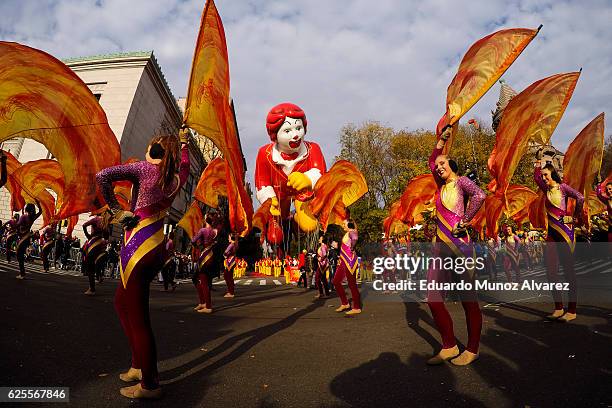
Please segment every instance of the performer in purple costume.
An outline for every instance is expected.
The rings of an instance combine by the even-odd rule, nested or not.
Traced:
[[[85,272],[89,279],[89,287],[85,294],[90,296],[95,294],[95,279],[97,278],[101,281],[102,270],[105,264],[107,254],[106,249],[107,241],[104,236],[105,234],[102,217],[95,215],[83,224],[83,230],[87,240],[83,246],[82,250],[84,255],[82,264]],[[88,231],[88,226],[91,230],[91,232]]]
[[[196,288],[198,293],[199,304],[193,309],[200,313],[212,313],[212,304],[210,290],[210,285],[215,274],[214,267],[215,263],[213,257],[214,257],[213,248],[217,240],[218,230],[212,226],[217,224],[215,218],[208,213],[205,218],[205,226],[199,230],[192,239],[192,245],[202,248],[198,261],[198,267]]]
[[[188,129],[182,129],[180,133],[181,149],[179,166],[179,149],[177,136],[160,136],[153,138],[148,148],[145,161],[111,167],[103,170],[97,174],[97,181],[104,197],[111,210],[115,215],[115,220],[121,222],[125,228],[120,257],[121,281],[115,294],[115,307],[129,342],[132,354],[132,364],[128,372],[120,374],[120,378],[124,381],[142,380],[137,385],[121,388],[120,393],[129,398],[161,398],[157,366],[156,346],[149,316],[149,287],[151,281],[162,268],[164,257],[164,234],[163,230],[164,218],[176,195],[189,175]],[[134,186],[132,205],[133,212],[122,211],[113,192],[113,182],[123,180],[131,181]]]
[[[18,237],[17,224],[20,217],[18,213],[15,213],[12,219],[11,219],[5,223],[4,228],[6,232],[5,246],[6,250],[6,256],[7,262],[11,262],[11,257],[13,250],[13,246],[17,241]]]
[[[238,243],[237,244],[238,239],[236,234],[229,234],[229,240],[230,242],[224,252],[224,279],[226,283],[227,287],[227,293],[223,296],[226,298],[233,298],[235,295],[235,286],[233,274],[234,274],[234,269],[236,265],[236,255]]]
[[[345,232],[342,241],[338,265],[334,276],[332,282],[341,300],[342,304],[335,311],[340,312],[350,309],[345,315],[352,315],[361,313],[361,306],[360,295],[356,280],[357,269],[358,265],[355,248],[358,238],[355,221],[349,219],[344,221],[343,225]],[[346,277],[352,297],[352,309],[347,298],[342,283],[345,277]]]
[[[608,182],[604,188],[604,182],[602,182],[597,185],[596,189],[596,193],[599,200],[606,205],[608,226],[608,242],[612,242],[612,182]]]
[[[325,298],[329,297],[329,287],[327,279],[327,273],[329,269],[328,249],[325,238],[323,235],[319,237],[319,247],[317,250],[317,269],[315,275],[315,283],[319,293],[314,297],[318,299],[321,298]]]
[[[49,272],[49,255],[55,243],[55,230],[57,226],[57,223],[52,223],[45,227],[40,233],[41,258],[43,263],[43,267],[45,272]]]
[[[557,319],[562,322],[568,322],[576,318],[577,288],[573,254],[575,246],[574,226],[578,221],[577,216],[581,214],[584,201],[582,194],[563,182],[553,166],[549,163],[541,167],[542,150],[538,150],[537,154],[534,175],[534,179],[540,190],[546,194],[545,206],[547,214],[548,230],[545,251],[545,255],[548,279],[552,283],[558,283],[559,260],[563,263],[565,278],[569,285],[569,299],[567,312],[564,311],[561,293],[557,290],[552,291],[555,309],[548,319]],[[576,204],[573,217],[567,212],[567,201],[570,197],[576,199]]]
[[[33,235],[31,229],[33,224],[37,218],[41,215],[42,211],[37,200],[36,205],[38,208],[38,212],[36,212],[36,208],[34,204],[28,203],[25,207],[24,213],[20,217],[16,225],[19,240],[16,247],[16,254],[19,266],[20,273],[17,277],[17,279],[25,279],[25,266],[26,248],[30,245],[32,236]]]
[[[470,243],[470,238],[465,229],[485,200],[485,193],[472,181],[466,177],[459,177],[456,173],[458,169],[457,164],[442,153],[444,146],[450,135],[450,128],[442,134],[429,159],[429,166],[438,187],[436,194],[436,216],[437,230],[434,239],[434,258],[442,258],[475,257],[474,249]],[[482,325],[482,317],[475,290],[461,292],[460,295],[466,318],[468,330],[468,343],[465,351],[460,356],[453,329],[453,321],[444,304],[445,292],[440,290],[429,290],[427,300],[435,322],[442,338],[442,350],[427,362],[431,365],[441,364],[448,359],[455,365],[467,365],[477,359]],[[434,283],[441,284],[453,281],[462,280],[473,283],[475,275],[473,270],[460,274],[451,269],[437,268],[434,261],[428,272],[428,284]]]

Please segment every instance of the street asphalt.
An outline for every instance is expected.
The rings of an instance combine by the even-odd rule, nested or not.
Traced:
[[[314,300],[315,291],[275,284],[269,278],[265,284],[238,285],[234,300],[223,299],[225,285],[216,285],[213,294],[214,313],[206,316],[193,311],[197,298],[192,283],[182,283],[174,293],[165,293],[157,282],[151,285],[151,310],[164,397],[158,401],[134,401],[121,396],[119,374],[130,366],[129,349],[113,307],[113,295],[118,282],[110,280],[98,285],[95,297],[83,296],[87,283],[86,277],[40,273],[40,266],[28,265],[27,280],[16,280],[16,263],[9,264],[0,260],[1,311],[1,386],[62,386],[70,388],[70,407],[131,407],[136,405],[162,407],[565,407],[612,407],[612,301],[578,305],[578,319],[568,324],[547,321],[543,317],[552,308],[549,302],[493,304],[481,303],[484,315],[480,359],[468,367],[428,366],[424,363],[440,345],[427,304],[401,301],[399,296],[375,297],[364,288],[364,313],[350,318],[334,312],[339,299]],[[467,342],[462,304],[449,302],[448,307],[454,321],[458,341]]]

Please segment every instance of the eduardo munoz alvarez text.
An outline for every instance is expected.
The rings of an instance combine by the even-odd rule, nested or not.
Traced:
[[[414,257],[404,254],[398,254],[394,257],[378,257],[373,259],[373,274],[380,275],[386,270],[404,270],[414,275],[418,269],[427,271],[431,266],[441,269],[451,270],[460,275],[472,269],[479,271],[485,268],[485,260],[481,257]],[[439,282],[423,280],[418,281],[418,290],[442,290],[446,291],[453,290],[465,291],[474,290],[508,291],[529,290],[558,290],[569,291],[569,283],[557,283],[537,282],[533,280],[526,280],[522,282],[490,282],[486,279],[480,281],[476,280],[472,283],[468,281],[446,282]],[[387,290],[417,290],[417,281],[401,280],[397,282],[384,282],[380,279],[375,279],[373,283],[373,288],[378,291]]]

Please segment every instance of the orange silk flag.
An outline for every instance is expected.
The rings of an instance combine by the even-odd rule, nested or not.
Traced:
[[[513,215],[511,217],[519,226],[523,224],[524,222],[528,221],[530,205],[533,200],[531,201],[530,201],[528,206],[523,208]]]
[[[207,0],[202,15],[200,28],[195,48],[189,85],[184,118],[185,123],[200,134],[211,139],[229,161],[231,154],[231,150],[238,148],[238,154],[240,154],[237,138],[230,109],[230,87],[229,66],[226,39],[221,19],[213,0]],[[237,174],[241,176],[244,170],[241,159],[239,163],[230,163],[236,166]]]
[[[62,201],[64,186],[64,179],[61,167],[57,161],[48,159],[43,159],[28,162],[17,169],[13,174],[15,178],[22,187],[21,193],[25,200],[32,203],[38,200],[41,206],[44,226],[53,220],[55,213],[56,200],[46,191],[47,187],[55,192],[58,201]]]
[[[589,194],[588,206],[589,208],[589,215],[595,215],[600,214],[606,211],[606,205],[599,200],[595,191],[591,191]]]
[[[314,191],[314,198],[308,203],[310,211],[319,221],[323,230],[325,231],[330,221],[336,223],[340,223],[342,219],[343,210],[354,203],[365,194],[368,190],[367,184],[364,176],[351,162],[344,160],[338,160],[317,182]]]
[[[266,200],[258,209],[255,213],[253,217],[252,226],[257,228],[264,233],[270,216],[269,211],[270,205],[270,201]]]
[[[394,223],[401,222],[397,217],[398,215],[398,211],[400,210],[401,202],[398,200],[392,204],[389,211],[389,215],[383,220],[383,231],[386,237],[389,237],[393,228]]]
[[[529,207],[530,203],[537,198],[537,194],[532,190],[526,186],[518,185],[511,185],[507,191],[507,206],[505,212],[508,217],[512,217],[518,213]]]
[[[70,216],[68,219],[66,235],[69,237],[72,237],[72,233],[74,229],[78,222],[79,217],[77,215],[73,216]]]
[[[508,203],[505,212],[507,216],[515,221],[519,226],[528,219],[530,205],[537,197],[537,193],[527,187],[519,185],[511,185],[507,191],[507,195]]]
[[[475,231],[479,233],[479,235],[481,234],[484,229],[486,225],[486,209],[484,204],[483,204],[478,211],[469,224]]]
[[[244,205],[239,191],[239,186],[232,174],[227,162],[224,158],[217,158],[210,162],[202,174],[194,193],[194,198],[199,201],[213,208],[218,208],[219,204],[218,196],[225,196],[228,200],[230,226],[233,233],[240,233],[243,237],[247,234],[250,227],[250,219]],[[252,209],[250,199],[247,205]]]
[[[42,213],[43,221],[43,227],[47,225],[53,221],[55,212],[55,199],[47,190],[41,190],[36,197],[36,199],[39,202]],[[24,197],[28,203],[35,203],[34,199],[28,195],[27,197]],[[22,189],[22,195],[26,195],[26,194]]]
[[[58,215],[62,218],[93,210],[97,198],[101,201],[94,175],[102,169],[120,163],[120,149],[116,138],[110,128],[105,114],[98,102],[84,82],[69,68],[60,61],[46,53],[17,43],[0,41],[0,81],[2,88],[0,95],[0,142],[16,137],[30,138],[44,145],[59,162],[65,178],[64,199]]]
[[[496,133],[496,142],[493,150],[488,160],[488,168],[493,179],[488,186],[489,191],[498,193],[506,201],[505,194],[511,179],[518,164],[526,150],[530,141],[542,144],[547,144],[567,106],[575,88],[580,72],[559,74],[537,81],[513,98],[507,106]]]
[[[435,197],[437,186],[431,173],[427,173],[415,177],[409,181],[402,195],[399,200],[401,203],[397,211],[397,218],[408,225],[413,225],[422,221],[421,213],[434,205],[433,201]]]
[[[41,159],[28,162],[15,171],[14,176],[18,179],[20,184],[27,193],[35,197],[41,192],[48,188],[54,191],[59,200],[62,199],[64,191],[64,176],[60,165],[57,161],[49,159]]]
[[[455,124],[495,83],[512,64],[537,34],[542,26],[537,29],[516,28],[500,30],[476,41],[468,50],[464,56],[453,79],[448,87],[446,102],[446,112],[438,125],[438,135],[444,126]],[[452,145],[452,139],[447,144]]]
[[[486,197],[484,205],[485,209],[486,224],[487,232],[487,237],[494,238],[498,236],[499,230],[499,220],[503,211],[504,207],[502,200],[498,196],[493,194]]]
[[[404,228],[398,225],[397,222],[411,226],[423,222],[422,212],[432,207],[437,187],[434,178],[430,173],[420,175],[416,176],[409,181],[400,199],[392,204],[389,211],[389,216],[383,220],[383,229],[387,237],[394,231],[400,231]]]
[[[252,226],[258,228],[261,232],[260,238],[260,242],[263,243],[267,234],[267,228],[269,220],[271,216],[269,212],[271,201],[267,200],[258,208],[253,217]]]
[[[192,239],[199,229],[203,227],[203,215],[198,202],[194,200],[191,205],[188,211],[184,215],[178,223],[177,226],[182,228],[186,232],[190,239]]]
[[[569,146],[563,160],[563,166],[564,182],[582,194],[585,200],[582,217],[584,221],[588,224],[589,220],[589,210],[590,194],[592,191],[592,183],[600,169],[602,161],[604,148],[604,113],[601,113],[590,122],[578,135]],[[572,207],[567,209],[573,211]]]
[[[184,123],[197,132],[211,140],[222,153],[229,165],[229,175],[233,179],[232,184],[237,190],[230,189],[229,194],[235,202],[240,202],[246,218],[246,228],[242,225],[243,221],[236,218],[236,231],[248,231],[253,215],[252,203],[244,185],[245,166],[237,130],[233,106],[230,99],[230,87],[229,66],[226,39],[222,22],[217,9],[213,0],[207,0],[202,16],[200,28],[195,48],[188,90],[184,119]]]
[[[532,201],[529,207],[529,220],[533,228],[547,229],[547,218],[545,206],[546,199],[546,195],[542,192],[540,192],[535,200]]]
[[[25,207],[25,201],[21,193],[22,188],[17,179],[15,178],[14,173],[21,167],[21,163],[9,152],[5,151],[5,155],[7,156],[7,182],[4,187],[10,192],[11,196],[11,211],[15,212],[19,211]]]

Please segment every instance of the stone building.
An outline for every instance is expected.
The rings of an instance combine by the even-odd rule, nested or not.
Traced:
[[[182,121],[182,112],[170,90],[159,65],[152,51],[92,56],[88,57],[67,59],[62,61],[68,66],[84,81],[99,101],[107,116],[110,127],[116,136],[121,147],[122,162],[131,157],[143,159],[149,142],[152,136],[163,132],[176,132]],[[192,194],[200,175],[206,164],[204,157],[196,142],[190,146],[191,171],[187,182],[175,200],[167,220],[167,224],[175,224],[182,216],[191,201]],[[17,138],[4,142],[2,149],[11,151],[22,164],[28,161],[52,157],[43,145],[29,139]],[[0,192],[0,219],[6,220],[10,217],[9,192],[3,188]],[[81,225],[88,218],[88,214],[82,214],[73,234],[84,242],[84,237]],[[40,228],[40,219],[33,229]]]

